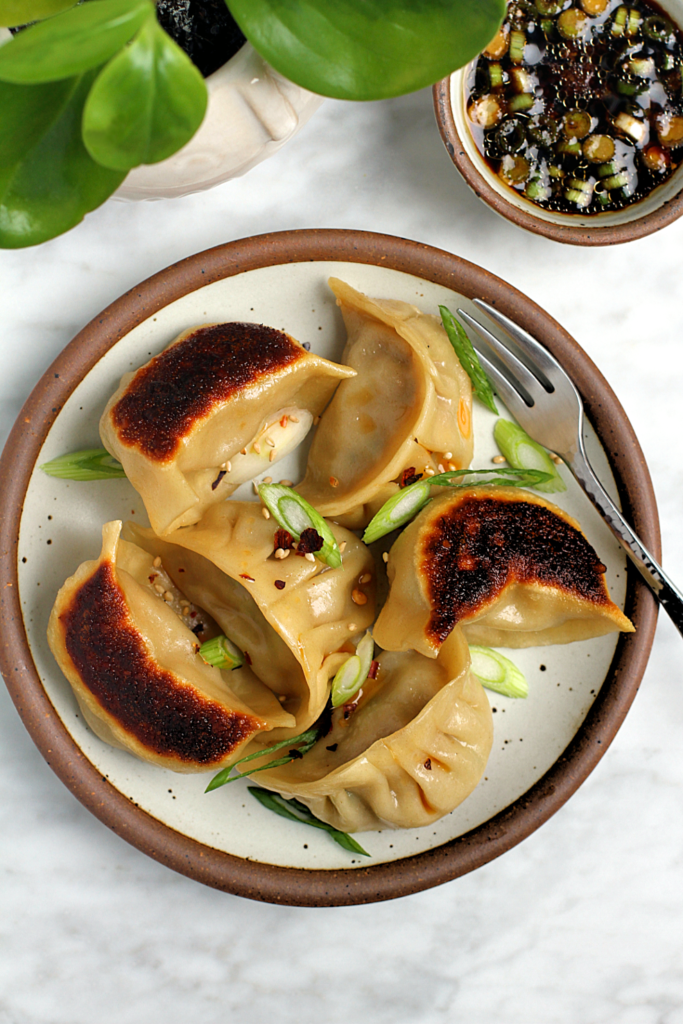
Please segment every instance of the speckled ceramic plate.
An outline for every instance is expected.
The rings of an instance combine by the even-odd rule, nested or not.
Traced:
[[[572,480],[557,502],[578,519],[606,565],[611,593],[637,626],[636,634],[515,652],[514,657],[529,678],[530,696],[522,702],[491,695],[496,737],[484,780],[462,806],[429,828],[363,833],[369,860],[344,852],[324,833],[280,819],[251,799],[242,781],[205,796],[206,776],[178,775],[144,763],[99,741],[84,724],[69,686],[50,654],[44,633],[57,588],[82,560],[98,556],[102,523],[117,518],[146,522],[142,502],[125,479],[78,484],[49,478],[36,467],[58,454],[99,444],[97,426],[103,406],[123,374],[166,346],[181,330],[203,322],[252,319],[287,331],[327,358],[339,359],[344,339],[343,323],[325,281],[333,274],[370,295],[406,300],[432,313],[440,302],[453,308],[479,296],[492,303],[543,340],[568,369],[583,396],[591,425],[587,442],[594,465],[648,546],[659,552],[657,512],[646,466],[623,410],[589,358],[549,316],[504,282],[450,254],[398,238],[357,232],[307,231],[263,236],[227,244],[168,268],[119,299],[79,333],[39,382],[18,418],[2,458],[4,489],[1,499],[2,669],[14,701],[32,737],[60,778],[93,813],[134,845],[169,866],[214,887],[259,899],[293,904],[334,905],[388,899],[444,882],[487,862],[521,840],[555,812],[588,775],[613,738],[635,694],[649,655],[657,615],[652,598],[635,576],[603,522]],[[486,466],[496,451],[492,438],[493,416],[477,404],[475,465]],[[278,465],[278,477],[301,478],[305,450]]]

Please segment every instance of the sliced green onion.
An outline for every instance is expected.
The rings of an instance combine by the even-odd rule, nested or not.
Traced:
[[[515,113],[525,111],[531,108],[535,101],[535,95],[528,93],[521,93],[510,98],[508,102],[508,108],[510,112]]]
[[[617,10],[615,14],[611,29],[612,34],[615,36],[619,36],[624,35],[628,16],[628,9],[624,6],[620,6]]]
[[[54,477],[79,481],[86,481],[99,479],[122,478],[126,475],[120,463],[103,448],[94,448],[80,451],[60,456],[38,467],[47,474]]]
[[[317,558],[334,568],[341,566],[342,558],[335,538],[325,519],[303,498],[291,488],[278,484],[264,484],[258,485],[258,493],[264,503],[280,526],[285,529],[298,541],[306,529],[314,529],[323,540],[323,547],[315,553]]]
[[[370,544],[410,521],[429,501],[431,493],[431,483],[434,478],[419,481],[397,492],[383,505],[368,525],[363,536],[363,543]]]
[[[469,648],[471,659],[471,671],[479,679],[483,686],[502,695],[513,698],[526,698],[528,694],[528,684],[526,678],[520,670],[511,660],[490,648],[470,644]]]
[[[564,197],[567,201],[571,202],[580,207],[585,207],[591,204],[592,195],[582,190],[572,188],[565,190]]]
[[[500,418],[494,427],[494,438],[501,451],[511,466],[520,469],[535,469],[550,474],[549,479],[536,485],[537,490],[547,493],[566,491],[566,486],[548,452],[539,444],[531,439],[527,433],[517,424]]]
[[[625,171],[618,174],[601,179],[604,187],[608,190],[620,188],[628,184],[628,175]]]
[[[446,306],[440,305],[439,309],[443,324],[451,344],[463,368],[470,378],[475,396],[493,413],[498,413],[494,398],[493,388],[486,374],[481,365],[475,350],[463,327]]]
[[[503,71],[501,65],[497,63],[491,63],[489,66],[489,75],[491,88],[497,88],[503,85]]]
[[[364,856],[371,856],[348,834],[335,829],[331,826],[315,817],[305,805],[296,799],[288,799],[264,789],[255,787],[248,787],[248,792],[266,808],[285,818],[326,831],[336,843],[347,851]]]
[[[211,781],[206,788],[205,792],[210,792],[227,784],[261,771],[281,766],[301,757],[311,749],[322,735],[324,730],[314,727],[299,735],[267,746],[247,755],[219,772]],[[263,757],[285,747],[289,748],[288,755],[274,761],[270,761],[265,765],[232,775],[232,771],[241,765]]]
[[[519,30],[513,30],[510,34],[509,59],[515,63],[521,63],[524,58],[524,48],[526,44],[526,37],[524,32]]]
[[[547,201],[551,196],[551,190],[549,186],[543,182],[542,177],[535,177],[528,182],[525,191],[527,198],[538,201]]]
[[[331,698],[333,707],[337,707],[349,701],[358,691],[367,680],[374,654],[374,641],[369,630],[358,644],[356,650],[356,654],[351,656],[342,665],[336,674],[332,683]]]
[[[383,505],[368,525],[363,536],[364,543],[370,544],[410,521],[430,501],[431,487],[438,486],[457,488],[464,488],[476,485],[520,486],[541,489],[541,485],[550,481],[553,474],[549,471],[524,467],[514,467],[502,469],[470,469],[456,470],[429,477],[405,488],[394,495]],[[462,477],[484,477],[484,480],[466,481]]]
[[[234,670],[243,666],[246,660],[242,651],[224,635],[219,635],[202,644],[198,652],[202,659],[210,665],[222,669]]]

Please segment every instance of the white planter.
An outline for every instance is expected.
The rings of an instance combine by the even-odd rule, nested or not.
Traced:
[[[238,53],[206,80],[209,96],[207,113],[201,127],[188,144],[171,157],[161,163],[140,166],[131,171],[115,195],[130,200],[170,198],[208,189],[231,178],[239,176],[280,149],[305,124],[322,102],[322,98],[290,82],[266,63],[248,42]]]

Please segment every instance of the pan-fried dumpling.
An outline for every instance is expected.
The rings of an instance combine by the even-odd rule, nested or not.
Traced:
[[[434,658],[456,624],[470,643],[517,648],[571,642],[618,631],[633,632],[634,626],[610,599],[601,562],[576,521],[560,509],[536,495],[515,488],[481,487],[451,491],[433,500],[403,532],[392,547],[387,568],[390,582],[390,595],[377,621],[374,634],[379,645],[391,650],[415,650]]]
[[[342,359],[357,371],[357,376],[341,383],[320,422],[310,450],[305,480],[296,488],[320,513],[353,529],[366,525],[374,513],[397,489],[397,481],[406,470],[416,473],[469,466],[473,452],[471,383],[457,358],[439,318],[425,314],[406,302],[370,299],[335,278],[329,282],[343,313],[348,338]]]
[[[347,641],[369,627],[375,616],[375,566],[370,551],[355,535],[341,527],[331,526],[343,554],[342,565],[334,570],[315,558],[313,562],[291,550],[286,558],[275,557],[282,533],[273,519],[264,519],[259,503],[230,501],[209,509],[198,524],[176,531],[162,541],[147,530],[127,523],[126,535],[160,557],[171,577],[197,605],[206,609],[231,639],[254,657],[253,623],[246,625],[243,614],[245,600],[262,614],[261,633],[268,625],[292,654],[291,666],[283,679],[273,666],[275,679],[268,681],[263,667],[262,677],[278,695],[285,695],[284,708],[295,716],[295,725],[286,732],[264,738],[265,743],[304,731],[321,715],[329,694],[329,678],[322,666],[327,656],[340,650]],[[218,589],[216,573],[231,585]],[[183,569],[190,569],[191,583],[184,583]]]
[[[198,653],[201,642],[220,632],[212,622],[178,593],[148,551],[119,538],[121,523],[116,521],[104,525],[102,550],[98,560],[84,562],[60,590],[50,618],[47,641],[71,685],[88,724],[100,738],[154,764],[180,772],[202,772],[221,768],[238,758],[243,747],[257,734],[293,724],[294,720],[250,666],[227,673],[207,664]]]
[[[473,791],[484,771],[492,744],[492,718],[489,703],[480,683],[471,674],[468,647],[457,629],[444,644],[435,661],[414,652],[381,652],[377,675],[351,703],[334,710],[331,730],[305,756],[285,766],[261,772],[258,781],[267,788],[304,802],[318,818],[347,833],[387,827],[412,828],[427,825],[453,810]],[[345,655],[330,658],[329,671],[334,673]]]
[[[354,376],[354,372],[306,351],[296,340],[279,330],[248,322],[201,326],[185,332],[135,373],[126,374],[106,407],[99,426],[103,445],[120,461],[130,481],[142,497],[154,531],[161,535],[199,520],[207,507],[228,497],[242,483],[248,481],[291,452],[304,439],[314,419],[324,409],[340,380]]]

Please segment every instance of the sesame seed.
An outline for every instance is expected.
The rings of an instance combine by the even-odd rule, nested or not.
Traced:
[[[435,475],[435,473],[434,469],[430,467],[425,470],[425,474],[430,477]]]
[[[155,590],[158,594],[163,595],[164,591],[164,587],[163,586],[159,584],[155,584],[154,587]]]
[[[255,494],[258,494],[258,486],[256,482],[254,481],[252,484],[253,490]]]
[[[266,507],[262,507],[261,512],[263,518],[267,520],[270,519],[271,515],[269,511]]]
[[[452,462],[448,462],[447,465],[448,470],[451,471],[455,470],[456,468],[455,464]]]
[[[370,582],[373,576],[369,573],[365,573],[359,577],[359,584],[366,584]]]
[[[171,603],[173,600],[173,595],[170,591],[166,591],[163,595],[164,601]]]
[[[159,568],[161,566],[162,562],[161,558],[158,556],[156,557],[155,557],[153,561],[153,565],[155,568]]]
[[[343,541],[339,546],[339,553],[343,553],[347,546],[347,542]]]
[[[293,481],[292,481],[288,479],[283,479],[279,481],[280,485],[290,487],[293,485]]]
[[[492,462],[495,464],[501,464],[507,461],[503,455],[497,455],[492,458]]]
[[[293,423],[299,423],[300,421],[298,417],[294,416],[289,416],[289,420]]]
[[[258,454],[260,454],[261,450],[260,445],[258,442],[254,442],[252,447],[254,451]]]
[[[247,453],[247,449],[245,448],[243,448],[240,452],[241,455],[246,455]]]
[[[453,456],[452,452],[444,452],[444,458],[447,462],[448,461],[452,460]]]
[[[190,608],[189,605],[187,605],[182,607],[181,611],[182,615],[186,616],[189,615]]]
[[[554,463],[559,464],[557,465],[562,464],[563,461],[559,456],[555,454],[551,454],[551,458]]]
[[[279,694],[277,700],[282,703],[286,701],[287,697],[287,695],[283,694]]]
[[[354,603],[358,605],[362,605],[366,604],[368,599],[366,594],[362,591],[356,588],[352,592],[351,598]]]
[[[315,562],[315,555],[310,552],[306,552],[304,556],[306,560],[310,561],[311,562]]]
[[[384,564],[388,563],[389,557],[389,555],[387,551],[383,552],[382,557]]]
[[[271,438],[269,437],[267,438],[266,439],[266,444],[273,448],[276,446],[276,442]]]
[[[439,463],[437,468],[439,473],[441,474],[445,472],[445,468],[444,468],[443,464]]]
[[[279,548],[277,549],[276,549],[274,553],[274,557],[279,560],[283,559],[285,556],[285,549]]]
[[[230,472],[232,467],[230,461],[225,461],[224,466],[226,472]]]
[[[290,549],[284,549],[283,553],[281,557],[284,559],[288,557],[290,554]]]
[[[357,624],[353,622],[349,622],[347,625],[347,628],[349,632],[355,632],[358,628]]]
[[[271,463],[276,460],[276,452],[274,448],[270,450],[269,461]]]
[[[271,476],[267,476],[263,478],[263,483],[267,483],[267,484],[272,482],[272,478]]]

